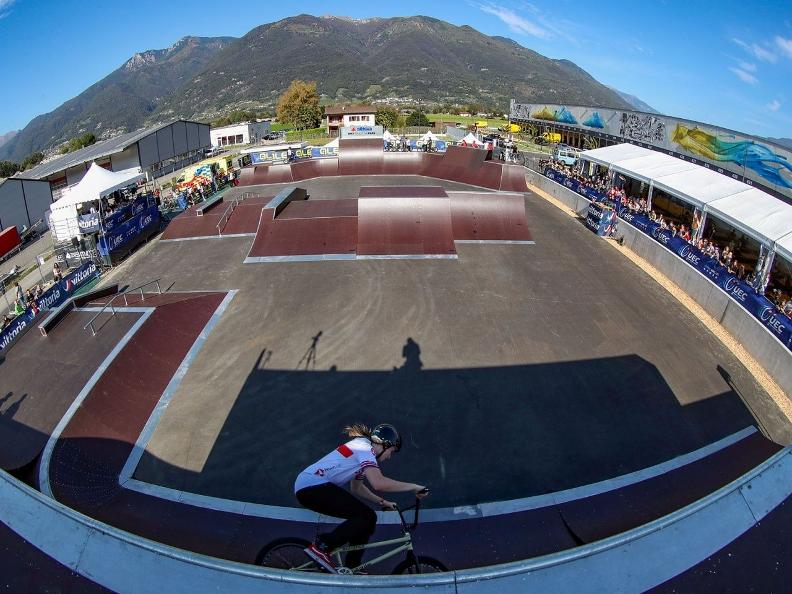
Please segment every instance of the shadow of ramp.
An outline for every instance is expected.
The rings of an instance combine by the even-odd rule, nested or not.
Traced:
[[[651,466],[712,443],[753,423],[750,415],[733,392],[702,400],[694,406],[681,406],[656,367],[637,355],[616,357],[544,364],[501,367],[426,370],[412,364],[389,371],[316,371],[252,369],[200,472],[181,472],[144,455],[135,476],[141,480],[216,497],[293,507],[293,480],[299,471],[345,438],[341,429],[351,422],[393,422],[404,434],[404,450],[387,463],[386,475],[433,486],[432,508],[523,498],[588,484]]]

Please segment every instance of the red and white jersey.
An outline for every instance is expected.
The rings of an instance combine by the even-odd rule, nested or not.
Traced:
[[[326,483],[330,483],[340,486],[344,485],[353,479],[362,479],[365,469],[372,467],[378,468],[378,464],[370,441],[365,438],[356,438],[340,446],[301,472],[295,481],[294,488],[295,493],[301,489]]]

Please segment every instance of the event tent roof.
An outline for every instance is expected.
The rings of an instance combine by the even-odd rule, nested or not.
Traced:
[[[603,165],[630,177],[652,184],[656,188],[678,197],[705,211],[762,242],[772,244],[782,238],[791,243],[790,239],[784,238],[792,232],[792,206],[754,187],[707,168],[659,152],[629,144],[621,144],[582,152],[580,158]]]
[[[776,243],[775,248],[777,252],[790,262],[792,262],[792,232],[780,238]]]
[[[93,162],[88,171],[78,184],[73,186],[58,200],[52,206],[52,211],[85,202],[96,200],[146,177],[138,168],[129,169],[117,172],[107,170]]]

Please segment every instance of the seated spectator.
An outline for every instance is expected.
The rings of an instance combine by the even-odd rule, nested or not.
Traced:
[[[788,299],[787,299],[781,308],[782,313],[788,317],[792,318],[792,297]]]
[[[59,265],[56,261],[53,265],[52,274],[53,272],[53,280],[56,282],[61,280],[62,276],[61,271]]]

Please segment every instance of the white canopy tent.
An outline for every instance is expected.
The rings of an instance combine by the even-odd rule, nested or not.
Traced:
[[[421,142],[424,143],[430,140],[435,143],[438,139],[438,137],[429,130],[421,137]]]
[[[477,139],[472,133],[468,133],[459,143],[465,146],[472,146],[477,147],[484,146],[482,142]]]
[[[776,253],[783,257],[786,260],[792,264],[792,233],[789,233],[776,241],[775,248]]]
[[[146,177],[138,168],[129,169],[117,172],[110,171],[101,167],[93,162],[87,173],[77,184],[69,188],[59,200],[52,204],[53,213],[58,210],[99,199]]]
[[[339,138],[337,137],[335,138],[334,138],[329,142],[324,145],[323,146],[327,148],[338,148],[339,146]],[[389,134],[386,130],[385,135]]]
[[[394,135],[387,130],[384,130],[383,134],[383,138],[385,142],[389,142],[395,138],[396,138]]]
[[[633,178],[650,184],[655,188],[677,197],[713,216],[720,219],[770,247],[779,239],[792,232],[792,206],[787,204],[756,188],[707,168],[659,152],[628,144],[622,144],[581,152],[581,159],[591,161]]]
[[[64,241],[80,235],[77,220],[77,205],[88,202],[95,201],[115,191],[145,178],[144,174],[137,168],[129,169],[117,172],[106,170],[93,162],[88,171],[80,181],[65,192],[62,197],[51,205],[51,214],[49,218],[50,228],[58,241]]]

